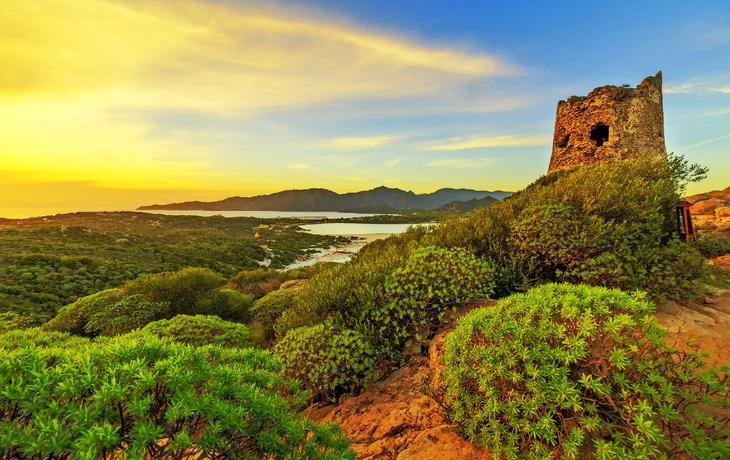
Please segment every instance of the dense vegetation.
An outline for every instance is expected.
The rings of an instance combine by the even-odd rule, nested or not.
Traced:
[[[32,316],[36,323],[42,323],[54,317],[59,308],[87,295],[119,286],[144,274],[174,271],[189,267],[209,268],[219,275],[229,278],[242,270],[256,269],[268,258],[271,268],[281,268],[294,261],[312,247],[329,247],[336,239],[296,231],[298,225],[305,221],[293,219],[263,219],[157,215],[145,213],[121,212],[117,213],[79,213],[20,220],[0,219],[0,312],[11,311]]]
[[[449,414],[472,439],[509,458],[536,457],[662,458],[664,454],[714,458],[730,449],[721,434],[724,413],[704,411],[706,407],[727,405],[728,381],[720,372],[702,369],[701,354],[680,354],[664,346],[652,320],[650,300],[673,299],[684,303],[699,292],[697,280],[708,272],[703,256],[723,252],[727,241],[708,239],[698,245],[680,243],[676,237],[673,207],[685,182],[702,176],[703,169],[673,158],[633,160],[560,171],[542,178],[514,196],[465,216],[448,219],[436,227],[412,227],[405,233],[366,245],[350,262],[282,272],[260,268],[258,262],[246,271],[210,249],[218,234],[225,245],[225,219],[191,220],[205,227],[198,239],[175,247],[186,257],[210,257],[206,263],[189,263],[171,270],[147,268],[68,302],[42,329],[27,329],[43,309],[25,297],[5,295],[0,306],[12,311],[0,314],[0,363],[9,374],[8,388],[39,379],[59,388],[35,403],[22,391],[0,393],[0,434],[19,458],[47,455],[45,444],[59,445],[57,457],[95,455],[120,449],[158,457],[227,452],[231,457],[322,458],[352,455],[336,429],[317,426],[293,414],[303,402],[338,398],[342,393],[358,391],[402,363],[411,344],[424,350],[447,310],[474,299],[504,297],[497,307],[481,309],[464,319],[449,341],[446,361]],[[270,252],[292,229],[261,223],[244,231],[245,221],[231,222],[231,234],[263,251],[259,244],[266,240]],[[252,439],[247,423],[262,414],[272,419],[260,438]],[[53,398],[89,415],[82,434],[69,411],[52,403]],[[112,387],[118,414],[111,416],[109,400],[91,396]],[[227,384],[250,388],[265,399],[235,399],[249,397]],[[78,372],[61,381],[63,369],[86,361]],[[293,238],[290,243],[304,251],[311,240]],[[308,278],[307,282],[283,289],[282,282]],[[92,256],[68,252],[60,260]],[[39,229],[7,230],[16,236]],[[8,257],[0,268],[16,270]],[[178,382],[193,375],[196,385]],[[124,212],[119,218],[143,223]],[[96,257],[106,257],[102,245]]]
[[[502,300],[495,307],[476,310],[465,316],[444,344],[446,395],[451,417],[462,425],[470,438],[488,447],[495,458],[518,459],[566,458],[660,458],[666,455],[679,458],[730,458],[730,439],[727,424],[730,419],[730,366],[724,366],[720,375],[715,369],[704,369],[702,354],[677,352],[667,346],[651,315],[653,307],[642,292],[631,294],[599,287],[548,284]]]
[[[109,458],[123,450],[125,458],[205,458],[218,459],[241,458],[296,458],[329,459],[354,458],[339,430],[330,426],[320,426],[294,413],[303,401],[295,381],[284,379],[278,372],[278,364],[268,352],[212,346],[192,347],[144,334],[135,334],[98,342],[68,341],[68,336],[31,329],[0,335],[0,348],[3,352],[0,373],[0,458],[25,458],[86,459]]]

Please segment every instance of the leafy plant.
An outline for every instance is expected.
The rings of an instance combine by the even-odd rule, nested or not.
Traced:
[[[632,227],[624,222],[607,221],[596,215],[583,215],[570,206],[560,203],[550,203],[527,208],[510,224],[510,242],[515,251],[544,268],[542,272],[534,272],[544,279],[621,288],[627,290],[644,289],[657,299],[669,298],[689,300],[699,292],[695,280],[703,276],[706,270],[704,260],[695,249],[679,242],[676,238],[669,239],[665,244],[651,243],[642,238],[637,238],[626,231]]]
[[[13,330],[25,329],[31,326],[33,323],[32,319],[26,316],[22,315],[12,312],[5,312],[0,314],[0,334]]]
[[[295,412],[304,400],[295,382],[281,377],[278,363],[268,352],[211,346],[195,348],[140,332],[95,343],[86,341],[72,346],[58,347],[40,337],[35,343],[44,345],[0,349],[0,457],[23,459],[40,458],[73,459],[94,459],[121,456],[128,459],[161,458],[191,459],[196,458],[302,458],[325,459],[355,458],[338,428],[328,425],[318,425]],[[35,329],[38,335],[48,334]],[[5,339],[0,336],[4,348]]]
[[[730,454],[728,431],[730,400],[729,366],[722,366],[720,374],[716,369],[704,369],[703,354],[678,352],[666,345],[652,315],[653,305],[639,292],[631,294],[599,287],[548,284],[502,300],[495,307],[476,310],[461,319],[455,331],[445,339],[444,351],[446,398],[452,418],[461,425],[471,439],[489,448],[495,458],[706,458],[727,458]]]
[[[68,332],[78,335],[88,335],[86,327],[90,317],[97,312],[102,311],[123,299],[125,294],[122,289],[116,288],[99,292],[82,298],[73,303],[62,308],[54,318],[42,326],[44,330],[49,331]]]
[[[215,316],[197,315],[193,316],[185,315],[178,315],[168,320],[161,320],[149,323],[141,330],[162,337],[170,338],[178,342],[194,346],[217,345],[224,347],[246,348],[257,347],[258,344],[247,326],[223,320]]]
[[[142,276],[137,279],[126,284],[125,289],[127,295],[141,294],[152,301],[169,303],[171,315],[196,313],[199,305],[211,292],[221,287],[226,282],[223,278],[209,269],[188,267],[177,272],[167,272]]]
[[[365,332],[371,328],[371,315],[384,302],[385,296],[384,285],[390,274],[397,268],[404,265],[412,251],[418,247],[420,241],[429,230],[420,228],[411,228],[406,233],[370,243],[354,256],[351,261],[326,270],[311,278],[305,287],[298,291],[292,307],[282,313],[275,326],[276,336],[283,337],[288,331],[299,327],[310,326],[327,321],[332,321],[345,327]]]
[[[313,399],[326,398],[333,399],[343,392],[350,392],[374,379],[376,375],[376,365],[375,352],[362,334],[350,329],[343,329],[329,321],[313,326],[297,328],[290,331],[274,346],[274,354],[282,361],[282,372],[285,377],[300,381],[303,388],[312,392]]]
[[[147,300],[142,294],[135,294],[124,298],[110,305],[105,305],[90,316],[84,328],[87,334],[93,337],[98,335],[111,336],[127,333],[144,326],[151,322],[169,315],[169,304],[165,302],[156,302]]]
[[[189,314],[194,314],[214,315],[230,321],[241,322],[249,322],[253,319],[251,310],[254,304],[253,296],[241,293],[237,291],[229,289],[223,289],[221,290],[213,290],[203,297]]]
[[[261,323],[263,329],[264,337],[267,343],[273,343],[276,337],[275,326],[277,321],[285,311],[291,308],[298,291],[291,289],[278,289],[267,294],[256,301],[252,310],[253,317]]]
[[[489,263],[477,258],[463,249],[447,249],[430,246],[416,249],[404,265],[394,271],[385,283],[385,296],[388,301],[373,313],[373,321],[381,326],[379,332],[390,341],[391,354],[398,354],[405,343],[412,338],[419,340],[426,340],[431,338],[447,310],[469,300],[488,297],[492,294],[494,285],[493,276],[494,271]]]
[[[686,282],[687,277],[671,278],[675,274],[682,274],[682,267],[697,258],[695,249],[686,245],[687,258],[677,257],[674,205],[679,199],[680,183],[699,179],[696,168],[677,165],[674,159],[648,157],[639,159],[596,163],[592,165],[560,170],[539,179],[525,189],[487,208],[477,210],[472,216],[444,221],[426,239],[427,244],[449,247],[462,247],[495,264],[496,296],[504,296],[541,283],[559,280],[611,286],[630,290],[638,287],[658,298],[665,296],[675,300],[685,300],[695,289],[670,289]],[[656,272],[668,275],[656,285]],[[695,278],[703,271],[693,268],[689,273]]]
[[[712,234],[707,235],[703,234],[700,234],[695,242],[691,243],[705,258],[713,258],[720,257],[727,254],[730,254],[730,239]]]

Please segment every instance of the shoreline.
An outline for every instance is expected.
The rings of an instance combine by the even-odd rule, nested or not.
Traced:
[[[283,270],[288,270],[312,265],[318,262],[332,262],[343,263],[351,259],[352,255],[356,253],[367,244],[373,241],[387,238],[396,233],[378,233],[374,234],[352,234],[347,236],[358,238],[347,243],[338,243],[316,254],[310,254],[306,260],[298,261],[286,266]]]

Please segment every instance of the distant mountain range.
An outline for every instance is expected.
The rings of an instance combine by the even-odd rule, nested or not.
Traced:
[[[356,212],[383,213],[406,210],[430,210],[446,206],[460,210],[460,203],[472,200],[484,200],[479,203],[470,203],[467,208],[471,205],[486,205],[510,195],[512,192],[444,188],[428,194],[416,194],[412,192],[382,186],[371,190],[341,194],[329,190],[318,188],[299,190],[288,190],[266,195],[250,197],[231,197],[220,201],[210,202],[194,201],[161,205],[140,206],[137,210],[195,210],[218,211],[300,211],[323,212]]]

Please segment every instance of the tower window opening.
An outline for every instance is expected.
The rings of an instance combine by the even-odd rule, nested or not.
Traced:
[[[563,148],[567,147],[568,144],[570,139],[570,134],[567,134],[559,139],[557,142],[556,146],[559,148]]]
[[[592,142],[595,146],[601,146],[609,140],[609,126],[604,125],[600,124],[595,126],[591,129],[590,138]]]

